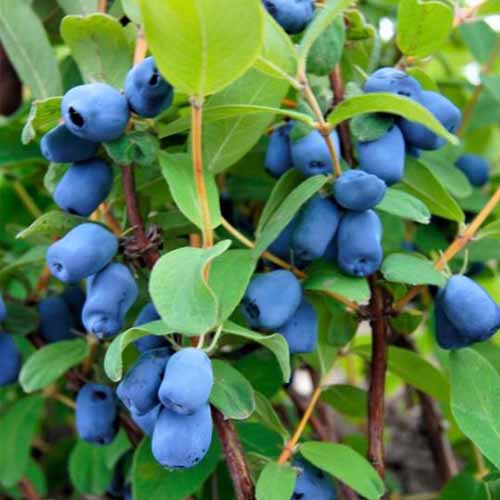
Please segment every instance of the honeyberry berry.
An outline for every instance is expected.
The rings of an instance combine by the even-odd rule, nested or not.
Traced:
[[[180,414],[192,414],[208,402],[213,383],[213,374],[211,361],[205,353],[199,349],[193,348],[185,348],[172,355],[167,364],[162,382],[158,393],[160,400],[164,406],[170,410]]]
[[[291,243],[292,248],[296,256],[305,261],[309,261],[321,258],[324,254],[330,242],[334,238],[340,219],[341,215],[339,210],[335,203],[329,199],[319,196],[315,196],[304,205],[298,215],[296,226],[293,232]]]
[[[38,309],[40,322],[39,331],[43,339],[50,343],[56,342],[64,340],[68,340],[74,337],[75,321],[70,309],[63,297],[59,295],[45,298],[38,303]]]
[[[334,194],[336,202],[344,208],[355,211],[363,211],[373,208],[381,202],[384,197],[386,190],[386,186],[385,182],[374,175],[366,173],[365,171],[351,169],[342,174],[334,183]]]
[[[490,167],[488,161],[484,158],[478,155],[472,154],[464,154],[456,160],[456,165],[466,176],[471,184],[477,187],[481,187],[488,182],[490,173]]]
[[[0,388],[14,383],[17,379],[21,368],[21,358],[20,353],[15,343],[10,335],[6,333],[0,333]]]
[[[116,88],[104,83],[91,83],[74,87],[66,93],[62,100],[61,109],[66,127],[74,134],[84,139],[95,142],[111,141],[120,137],[125,131],[130,116],[127,100]]]
[[[421,85],[417,80],[403,71],[389,67],[385,67],[379,69],[370,75],[366,81],[363,88],[365,92],[386,92],[393,93],[413,99],[417,99],[420,95],[421,91]]]
[[[77,396],[76,403],[76,427],[80,438],[89,443],[99,445],[105,445],[111,443],[116,435],[118,430],[118,413],[117,402],[112,389],[105,385],[93,383],[88,383],[81,388]]]
[[[295,34],[303,31],[312,19],[314,15],[314,0],[263,0],[263,3],[266,9],[282,27],[288,34]]]
[[[0,322],[5,321],[7,318],[7,309],[5,303],[1,294],[0,295]]]
[[[152,440],[152,454],[161,466],[172,470],[190,468],[198,464],[204,457],[208,451],[211,443],[213,428],[210,406],[206,404],[191,415],[181,415],[166,408],[162,408],[154,429]]]
[[[173,87],[161,76],[156,65],[153,57],[149,57],[133,67],[128,73],[125,82],[125,96],[128,102],[130,109],[137,114],[144,117],[155,117],[170,106],[173,100]]]
[[[277,329],[289,320],[293,315],[300,304],[302,297],[302,292],[300,283],[292,272],[283,270],[279,270],[268,273],[259,275],[253,278],[246,291],[242,303],[242,311],[246,319],[251,327],[269,330]]]
[[[128,371],[120,383],[117,388],[117,395],[126,407],[135,414],[142,415],[146,414],[159,404],[158,394],[158,390],[162,381],[166,365],[170,355],[169,349],[163,348],[159,348],[143,353]]]
[[[296,481],[293,495],[291,500],[297,499],[306,500],[336,500],[337,497],[335,487],[330,477],[322,471],[303,459],[294,460],[294,465],[299,471]]]
[[[61,209],[69,213],[81,216],[86,217],[96,210],[101,203],[106,199],[112,189],[113,179],[113,169],[105,162],[97,158],[72,164],[58,183],[54,192],[54,200]]]
[[[118,240],[112,233],[99,224],[85,223],[75,227],[62,238],[50,246],[47,253],[47,261],[51,274],[62,282],[73,283],[88,277],[100,271],[112,260],[118,249]]]
[[[379,269],[382,261],[383,253],[381,245],[382,227],[379,217],[373,210],[368,210],[363,212],[349,212],[344,215],[340,223],[337,236],[337,262],[342,271],[353,276],[364,277],[370,275]]]
[[[278,178],[288,170],[293,167],[291,153],[290,133],[293,123],[289,123],[285,125],[275,128],[272,133],[267,147],[264,165],[267,172],[274,177]]]
[[[358,141],[356,146],[359,162],[359,169],[365,172],[376,176],[385,182],[389,186],[401,180],[404,176],[405,156],[405,143],[403,135],[399,127],[394,125],[390,130],[380,137],[372,141]]]
[[[318,320],[317,315],[313,307],[307,300],[303,299],[300,305],[295,313],[283,326],[278,329],[278,333],[282,334],[287,341],[289,348],[291,354],[300,353],[309,353],[314,351],[317,345],[318,329]]]
[[[162,408],[162,404],[159,404],[145,414],[139,414],[132,410],[130,413],[132,419],[136,424],[147,436],[152,437],[156,423],[159,417],[160,412]]]
[[[98,273],[88,278],[87,283],[87,297],[82,314],[82,319],[87,331],[91,332],[99,338],[106,338],[117,334],[122,327],[127,313],[137,299],[138,291],[137,285],[128,268],[122,264],[111,263]]]
[[[318,131],[314,130],[309,134],[292,144],[291,150],[292,154],[292,159],[294,167],[307,177],[320,174],[327,175],[333,173],[333,168],[331,156],[327,145],[321,134]],[[333,130],[330,135],[333,142],[336,153],[340,158],[340,145],[337,132]]]
[[[48,132],[42,137],[40,145],[42,155],[51,162],[62,163],[74,162],[87,160],[95,156],[98,150],[99,144],[82,138],[75,135],[63,124],[57,126]]]

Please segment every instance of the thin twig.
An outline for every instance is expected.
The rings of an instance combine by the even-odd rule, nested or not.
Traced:
[[[368,459],[377,471],[381,478],[385,477],[384,443],[383,444],[385,409],[385,384],[387,367],[388,347],[387,332],[388,334],[387,319],[384,315],[385,304],[383,291],[376,283],[376,276],[370,276],[371,293],[370,310],[373,318],[371,322],[372,334],[372,356],[370,366],[370,381],[368,403]]]
[[[36,219],[42,215],[43,213],[36,204],[31,196],[19,180],[13,180],[12,185],[13,188],[25,207],[30,212],[32,216]]]
[[[26,477],[24,477],[19,481],[18,486],[22,493],[24,498],[27,500],[39,500],[39,496],[30,480]]]
[[[288,441],[284,447],[278,461],[279,464],[283,464],[287,462],[292,455],[299,440],[308,422],[321,395],[322,391],[321,385],[318,385],[314,391],[301,419],[292,437]]]
[[[98,12],[102,13],[106,13],[107,9],[107,0],[99,0],[98,8]]]

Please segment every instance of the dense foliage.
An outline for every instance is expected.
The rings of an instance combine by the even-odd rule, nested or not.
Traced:
[[[7,498],[102,498],[231,500],[405,499],[482,500],[500,498],[500,343],[499,212],[500,66],[499,3],[495,0],[468,3],[443,0],[117,0],[0,0],[0,475],[0,496]]]

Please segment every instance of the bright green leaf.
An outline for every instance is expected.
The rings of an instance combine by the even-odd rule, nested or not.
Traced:
[[[281,465],[271,461],[266,464],[259,477],[256,487],[256,500],[282,500],[292,498],[296,479],[296,470],[288,464]]]
[[[384,198],[376,207],[376,209],[405,219],[410,220],[423,224],[429,224],[431,216],[431,213],[425,204],[417,198],[403,191],[392,188],[387,188]]]
[[[403,283],[413,285],[422,285],[427,284],[441,287],[445,285],[446,281],[445,276],[434,268],[434,263],[422,257],[400,253],[393,253],[384,259],[381,270],[386,280],[396,283]]]
[[[61,117],[61,97],[51,97],[46,99],[33,101],[30,112],[23,129],[21,138],[24,145],[28,144],[34,140],[39,135],[46,133],[57,125]]]

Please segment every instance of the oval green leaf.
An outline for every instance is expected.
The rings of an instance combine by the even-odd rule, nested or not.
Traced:
[[[199,98],[212,94],[222,89],[242,75],[254,62],[261,50],[264,34],[264,18],[260,0],[246,0],[242,3],[231,0],[139,0],[147,40],[161,73],[170,81],[177,90]],[[170,25],[170,29],[165,29],[166,19]]]
[[[443,274],[435,269],[433,262],[423,257],[400,253],[394,253],[385,258],[381,270],[385,278],[389,281],[396,283],[403,283],[413,285],[423,285],[427,284],[441,287],[445,285],[446,279]]]

